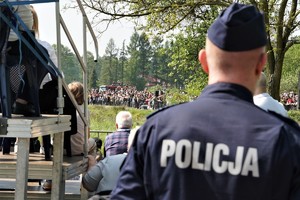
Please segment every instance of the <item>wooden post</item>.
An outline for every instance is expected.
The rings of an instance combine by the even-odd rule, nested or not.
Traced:
[[[63,146],[64,140],[63,133],[59,133],[54,135],[53,150],[53,170],[52,174],[53,178],[52,183],[51,200],[58,200],[58,199],[62,200],[64,199],[65,187],[65,183],[63,179],[63,171],[62,167],[63,161]]]
[[[16,174],[16,185],[15,200],[23,200],[27,199],[27,192],[28,172],[28,168],[29,152],[29,148],[30,138],[18,138],[18,148],[17,155]]]

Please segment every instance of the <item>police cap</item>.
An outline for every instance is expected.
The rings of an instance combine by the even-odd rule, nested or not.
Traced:
[[[227,9],[223,10],[215,21],[208,30],[208,37],[212,43],[221,49],[227,51],[245,51],[250,50],[261,47],[266,45],[267,41],[264,19],[262,13],[257,10],[254,6],[250,5],[246,5],[237,3],[232,3]]]

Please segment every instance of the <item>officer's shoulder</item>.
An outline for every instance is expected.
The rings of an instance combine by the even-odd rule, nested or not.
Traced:
[[[188,102],[184,102],[182,103],[176,104],[168,106],[167,106],[160,108],[154,112],[148,115],[147,118],[148,119],[156,115],[161,112],[174,107],[187,103]]]
[[[277,118],[278,118],[286,124],[290,126],[299,130],[300,130],[299,124],[295,121],[292,119],[288,117],[282,116],[282,115],[272,111],[268,111],[269,113]]]

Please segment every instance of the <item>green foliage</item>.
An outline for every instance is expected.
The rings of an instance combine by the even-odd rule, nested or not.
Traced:
[[[130,43],[127,47],[128,56],[129,56],[128,62],[126,66],[126,81],[128,84],[136,86],[138,90],[143,90],[145,86],[146,82],[146,78],[149,74],[151,70],[151,65],[150,61],[152,52],[150,43],[148,38],[146,34],[144,33],[143,32],[140,36],[137,32],[134,32],[130,39]]]
[[[300,73],[300,66],[299,68],[300,59],[299,54],[300,56],[300,45],[298,44],[296,44],[288,50],[285,56],[282,74],[281,86],[280,90],[281,92],[288,91],[297,91],[298,85],[298,76]]]
[[[210,24],[219,12],[234,1],[224,0],[207,0],[203,1],[199,0],[151,0],[145,1],[99,0],[93,1],[83,0],[86,7],[96,11],[95,17],[100,13],[104,15],[102,18],[94,17],[95,20],[106,21],[113,21],[122,18],[129,18],[137,22],[138,26],[138,30],[144,31],[152,36],[159,35],[165,36],[164,34],[172,32],[177,34],[179,32],[188,42],[180,44],[189,44],[190,39],[187,36],[193,37],[190,32],[203,24]],[[277,99],[279,98],[279,93],[281,77],[283,70],[282,64],[284,59],[285,54],[294,43],[293,39],[299,34],[299,0],[288,0],[284,1],[274,0],[267,1],[257,0],[241,0],[240,3],[251,4],[264,13],[264,19],[267,31],[267,38],[270,38],[267,43],[268,58],[267,73],[272,79],[269,84],[269,91],[272,96]],[[178,46],[177,51],[173,48],[172,60],[173,64],[168,62],[173,70],[169,73],[178,87],[182,86],[193,79],[189,76],[194,76],[195,63],[186,61],[192,61],[189,56],[193,56],[193,47],[191,50],[188,45],[184,46]],[[293,87],[294,81],[286,77],[283,88],[288,88]],[[203,30],[199,30],[198,33],[206,34],[206,30],[203,25]],[[100,24],[99,21],[94,24]]]
[[[131,37],[130,40],[129,44],[127,47],[127,51],[129,58],[125,66],[125,82],[130,85],[134,85],[137,81],[138,73],[137,65],[138,67],[138,57],[139,51],[138,53],[139,34],[136,32],[134,32]]]
[[[154,93],[156,92],[154,91],[164,90],[164,88],[160,85],[156,85],[154,86],[153,86],[149,88],[148,89],[149,92]]]
[[[207,17],[207,20],[201,21],[195,20],[195,23],[192,23],[188,26],[186,26],[186,32],[175,35],[175,41],[172,46],[173,53],[172,54],[172,61],[168,65],[173,69],[170,76],[175,78],[176,82],[181,86],[186,86],[186,92],[191,96],[198,96],[203,87],[207,84],[207,77],[201,69],[198,59],[198,54],[200,49],[204,48],[205,44],[206,34],[208,28],[212,21],[217,15],[218,13],[214,7],[211,7],[209,13],[206,13]]]
[[[74,53],[67,47],[62,45],[61,48],[61,68],[64,74],[65,78],[65,80],[67,84],[73,81],[78,81],[82,82],[82,73],[81,68],[77,59]],[[57,49],[57,45],[53,45],[53,46],[55,50]]]
[[[296,122],[300,123],[300,110],[289,110],[288,113],[289,117],[296,121]]]
[[[169,76],[172,69],[171,67],[168,67],[168,63],[172,62],[171,61],[171,54],[172,50],[171,50],[169,41],[166,41],[164,44],[163,41],[159,36],[153,38],[152,43],[153,54],[152,63],[152,69],[150,73],[153,77],[154,77],[161,80],[161,82],[163,82],[172,84],[175,82]]]
[[[88,75],[87,73],[88,81],[88,88],[94,88],[98,87],[97,83],[98,75],[98,71],[100,71],[96,68],[99,68],[98,64],[99,63],[94,61],[94,57],[92,53],[91,52],[87,52],[87,69]]]
[[[202,73],[202,75],[198,78],[189,82],[186,86],[186,91],[190,98],[193,99],[197,98],[200,94],[201,92],[207,84],[208,80],[208,76],[204,73]]]
[[[188,94],[184,91],[177,88],[171,88],[167,90],[166,95],[167,95],[166,97],[167,105],[171,105],[187,102],[191,100]]]
[[[114,40],[111,38],[109,41],[105,50],[105,55],[101,60],[101,66],[100,79],[98,82],[101,86],[102,84],[106,85],[114,83],[112,82],[117,82],[118,78],[119,78],[118,59],[117,57],[118,53],[118,49],[115,44]]]
[[[144,32],[140,34],[135,31],[131,37],[125,53],[124,50],[124,45],[119,58],[114,56],[114,59],[111,59],[112,52],[116,47],[112,48],[112,42],[109,43],[106,49],[106,54],[101,60],[101,69],[100,80],[98,81],[98,85],[105,84],[111,84],[113,80],[121,80],[125,84],[136,86],[138,90],[143,90],[146,84],[150,80],[159,80],[160,84],[164,84],[168,87],[175,87],[185,89],[188,95],[193,96],[197,93],[198,94],[207,83],[207,77],[201,69],[198,59],[199,50],[205,46],[206,31],[211,22],[209,16],[206,21],[196,20],[195,23],[188,26],[186,32],[178,34],[174,36],[175,39],[163,41],[162,37],[158,35],[152,38],[151,43],[147,36]],[[209,9],[211,12],[205,15],[217,15],[216,9],[211,8]],[[115,66],[113,63],[119,63],[119,71]],[[116,76],[120,78],[111,78]],[[124,69],[122,74],[122,69]]]

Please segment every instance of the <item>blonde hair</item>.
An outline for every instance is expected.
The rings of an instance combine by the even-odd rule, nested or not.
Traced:
[[[30,7],[32,14],[33,18],[33,22],[32,31],[33,29],[35,33],[35,37],[39,38],[39,23],[38,16],[33,6],[31,4]]]
[[[134,140],[136,133],[141,126],[136,126],[135,128],[131,130],[129,135],[128,138],[128,143],[127,150],[128,152]]]
[[[69,84],[68,83],[68,87],[74,96],[75,99],[78,104],[78,105],[82,105],[84,102],[84,97],[83,84],[79,82],[75,82],[77,81],[73,82]]]

